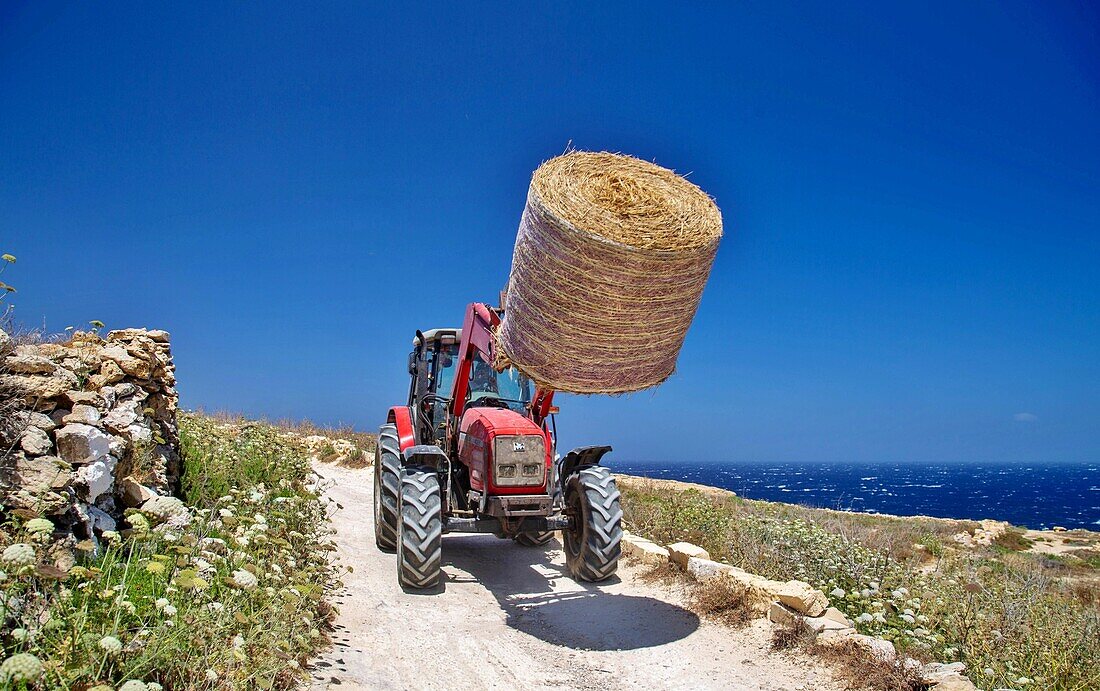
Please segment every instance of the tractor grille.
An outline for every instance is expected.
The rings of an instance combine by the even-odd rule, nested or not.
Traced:
[[[522,436],[497,436],[494,441],[493,468],[493,483],[500,487],[525,486],[542,486],[545,480],[546,464],[544,440],[541,435],[526,435]]]

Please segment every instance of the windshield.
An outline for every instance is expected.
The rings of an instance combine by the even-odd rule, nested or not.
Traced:
[[[473,362],[470,379],[470,404],[486,398],[500,400],[510,408],[522,413],[531,399],[534,388],[530,379],[514,368],[510,367],[498,373],[480,357]]]

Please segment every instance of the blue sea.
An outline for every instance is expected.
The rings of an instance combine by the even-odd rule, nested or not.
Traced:
[[[810,506],[862,512],[967,519],[991,518],[1034,529],[1049,529],[1054,526],[1100,530],[1100,464],[982,464],[960,463],[945,464],[833,463],[703,463],[613,462],[608,463],[613,472],[698,483],[728,489],[746,498],[794,503]]]

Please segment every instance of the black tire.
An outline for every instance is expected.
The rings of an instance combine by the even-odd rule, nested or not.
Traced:
[[[417,468],[405,468],[401,478],[400,515],[398,542],[398,581],[404,588],[419,589],[431,588],[438,583],[441,575],[441,545],[442,531],[440,487],[437,475],[433,470],[424,470]]]
[[[544,531],[540,532],[523,532],[515,535],[514,540],[520,545],[536,547],[544,545],[552,539],[554,534],[553,531]]]
[[[574,473],[567,481],[565,494],[566,510],[571,519],[571,527],[563,531],[563,544],[567,565],[573,578],[579,581],[596,582],[605,580],[615,574],[621,551],[622,525],[622,511],[620,505],[620,494],[614,480],[607,469],[594,465]]]
[[[400,489],[400,478],[399,443],[395,424],[382,425],[379,431],[375,463],[374,482],[374,519],[376,544],[381,551],[394,552],[397,547],[398,504]]]

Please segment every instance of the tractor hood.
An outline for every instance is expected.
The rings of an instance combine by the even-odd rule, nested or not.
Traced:
[[[552,457],[552,447],[549,435],[529,418],[512,410],[490,407],[473,407],[464,411],[459,431],[458,451],[459,461],[469,468],[471,489],[493,495],[537,494],[546,492]]]

